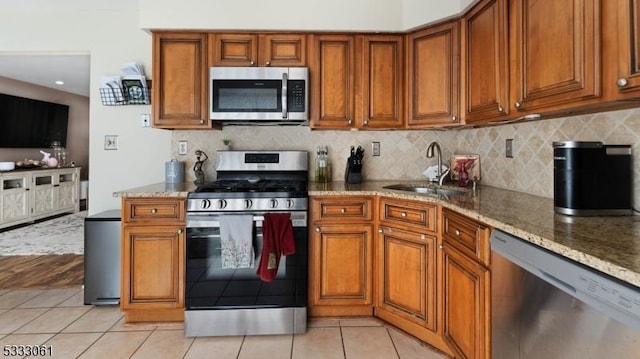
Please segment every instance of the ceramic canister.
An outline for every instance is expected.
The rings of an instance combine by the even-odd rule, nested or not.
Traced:
[[[184,182],[184,162],[180,161],[175,161],[177,160],[173,159],[165,163],[165,183],[179,183]]]

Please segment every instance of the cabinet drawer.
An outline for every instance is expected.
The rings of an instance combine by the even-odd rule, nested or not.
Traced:
[[[443,240],[468,256],[475,258],[487,266],[489,265],[489,253],[490,249],[489,238],[490,231],[488,227],[471,219],[443,208]]]
[[[372,209],[373,198],[369,197],[358,197],[346,196],[344,197],[328,197],[312,198],[311,203],[312,217],[314,221],[330,220],[332,223],[339,222],[368,221],[373,220]]]
[[[424,231],[425,230],[435,232],[437,228],[436,223],[436,216],[437,210],[436,205],[422,202],[402,201],[382,198],[380,202],[380,221],[393,225],[408,226]]]
[[[122,210],[124,222],[136,222],[169,223],[184,222],[185,218],[185,198],[125,198],[123,201],[123,208]]]

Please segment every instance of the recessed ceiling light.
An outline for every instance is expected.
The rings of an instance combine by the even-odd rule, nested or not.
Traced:
[[[54,84],[60,85],[64,85],[64,81],[58,80],[54,82],[56,83]]]

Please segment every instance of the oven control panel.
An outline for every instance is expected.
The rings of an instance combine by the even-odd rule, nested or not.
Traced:
[[[195,198],[187,200],[187,212],[208,212],[231,211],[244,211],[248,210],[255,211],[263,211],[300,210],[304,210],[308,209],[308,198],[248,198],[210,199],[199,199]]]

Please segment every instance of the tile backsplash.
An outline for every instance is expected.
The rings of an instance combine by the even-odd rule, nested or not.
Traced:
[[[289,149],[306,150],[310,152],[310,162],[314,159],[316,147],[320,145],[328,146],[334,181],[343,179],[350,146],[363,146],[365,150],[364,178],[369,180],[426,179],[422,173],[427,167],[436,164],[435,158],[426,158],[426,150],[431,141],[438,141],[442,150],[443,162],[449,160],[452,154],[480,154],[482,184],[553,198],[553,157],[552,142],[568,140],[583,141],[600,141],[606,144],[629,144],[633,145],[634,189],[635,204],[640,200],[640,160],[636,154],[640,153],[640,108],[571,117],[475,129],[456,130],[372,131],[311,131],[308,127],[288,126],[229,126],[220,131],[172,131],[172,152],[174,159],[185,162],[185,180],[193,180],[194,151],[200,149],[210,156],[204,166],[206,179],[215,179],[216,151],[222,148],[224,139],[230,139],[232,149]],[[177,155],[178,143],[181,139],[188,141],[189,155]],[[513,158],[505,158],[505,139],[513,139]],[[381,143],[381,153],[379,157],[371,157],[371,144],[374,140]]]

